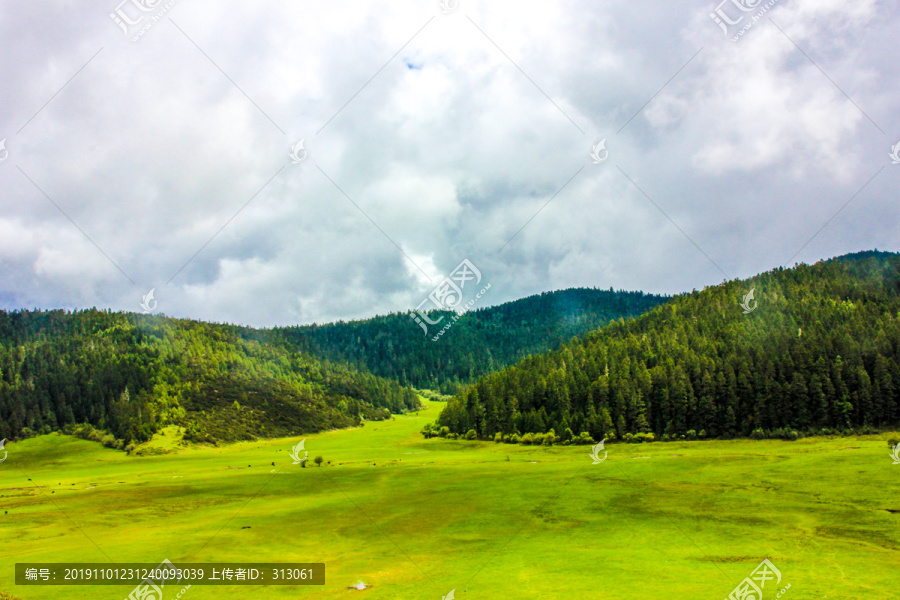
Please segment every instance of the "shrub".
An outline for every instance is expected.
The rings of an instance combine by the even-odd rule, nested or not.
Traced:
[[[509,443],[516,444],[517,444],[521,443],[521,439],[519,435],[515,433],[514,433],[510,435],[509,439]]]
[[[552,446],[558,439],[553,432],[553,429],[544,436],[543,445],[548,446]]]
[[[571,441],[573,439],[574,435],[571,429],[567,427],[563,431],[560,437],[561,441],[564,443]]]
[[[455,433],[450,433],[445,437],[448,439],[452,440],[456,440],[460,437],[459,436],[458,434],[454,432]]]
[[[477,434],[475,430],[471,429],[466,432],[465,437],[466,440],[474,440],[477,438]]]
[[[655,441],[655,435],[651,432],[647,433],[639,433],[634,436],[634,441],[637,443],[651,442]]]
[[[799,439],[799,434],[797,431],[790,428],[779,428],[771,432],[770,437],[784,440],[789,441],[793,441]]]
[[[634,442],[634,438],[633,434],[629,433],[624,434],[624,441],[627,443],[632,443]]]
[[[700,439],[705,439],[707,436],[707,431],[706,433],[705,429],[701,429],[698,435]]]
[[[317,465],[317,466],[321,467],[321,465],[324,460],[325,459],[321,456],[316,456],[314,460],[314,461]]]
[[[758,428],[754,430],[753,430],[750,436],[752,438],[750,439],[758,440],[765,439],[766,437],[765,433],[762,428]]]
[[[899,444],[900,444],[900,438],[894,437],[890,437],[887,442],[889,447],[893,448]]]
[[[493,440],[496,443],[500,443],[503,441],[502,436],[500,432],[496,432],[498,433],[495,433]]]
[[[445,426],[444,426],[442,427],[441,427],[438,433],[439,436],[443,438],[449,436],[450,432],[449,427]]]
[[[696,440],[697,438],[697,432],[693,429],[686,431],[686,436],[688,440]]]
[[[536,445],[543,445],[545,437],[545,434],[541,433],[535,433],[533,436],[533,444]]]
[[[525,445],[530,445],[535,442],[534,441],[534,435],[531,433],[525,433],[521,438],[521,443]]]
[[[591,437],[590,433],[586,431],[582,431],[579,435],[577,439],[577,443],[581,445],[585,445],[594,444],[595,440]]]

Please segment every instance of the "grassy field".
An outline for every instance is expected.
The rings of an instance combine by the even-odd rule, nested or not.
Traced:
[[[781,584],[766,586],[766,600],[790,583],[782,599],[900,599],[900,465],[893,465],[883,436],[783,441],[718,441],[637,445],[607,444],[608,460],[594,465],[585,446],[530,447],[424,438],[417,431],[434,419],[441,405],[427,402],[427,410],[359,428],[306,436],[310,460],[321,454],[331,466],[300,468],[287,455],[297,438],[241,443],[221,448],[193,447],[167,455],[129,456],[91,442],[53,434],[6,445],[10,455],[0,468],[0,589],[22,599],[124,599],[132,587],[15,587],[13,564],[18,561],[147,562],[234,562],[326,562],[326,585],[253,587],[194,586],[182,596],[187,599],[302,598],[437,599],[454,589],[459,600],[509,598],[676,599],[722,599],[767,556],[782,571]],[[174,429],[150,444],[174,448]],[[362,591],[347,589],[361,579],[372,587]]]

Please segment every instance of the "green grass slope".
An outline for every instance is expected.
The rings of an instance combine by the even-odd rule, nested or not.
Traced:
[[[13,582],[14,561],[148,562],[178,561],[325,561],[326,585],[253,587],[193,586],[183,600],[234,598],[323,599],[364,597],[372,600],[439,598],[454,589],[459,600],[596,598],[603,600],[724,598],[766,556],[780,569],[788,599],[884,600],[897,597],[897,553],[900,548],[900,466],[892,465],[884,439],[873,436],[833,439],[714,441],[641,445],[609,444],[607,461],[594,465],[583,446],[528,447],[422,438],[418,431],[435,417],[441,405],[425,401],[428,409],[361,427],[306,436],[310,458],[321,454],[332,466],[302,468],[292,464],[287,452],[300,438],[241,442],[225,448],[193,447],[165,456],[132,457],[79,439],[53,434],[6,445],[9,455],[0,472],[0,589],[24,600],[122,599],[131,587],[16,587]],[[360,580],[372,586],[363,592],[346,589]]]

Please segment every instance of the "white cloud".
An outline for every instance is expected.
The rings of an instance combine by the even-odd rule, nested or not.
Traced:
[[[130,43],[106,15],[115,7],[76,2],[68,13],[6,3],[0,10],[0,30],[7,50],[0,62],[0,139],[7,136],[10,158],[0,165],[0,265],[5,306],[103,306],[136,311],[141,295],[156,286],[161,309],[169,314],[263,325],[358,317],[414,307],[435,280],[469,257],[493,284],[490,303],[575,284],[676,292],[719,282],[723,274],[695,248],[691,239],[731,276],[747,276],[786,261],[885,162],[887,149],[899,139],[897,67],[890,54],[899,11],[871,0],[796,0],[778,3],[769,15],[827,73],[827,77],[767,19],[735,44],[708,19],[709,7],[682,0],[664,5],[646,0],[602,4],[463,1],[453,14],[441,16],[436,3],[313,2],[266,5],[180,2],[137,43]],[[891,201],[896,173],[886,169],[799,258],[808,260],[869,246],[897,247]],[[18,170],[24,171],[136,282],[133,286]],[[604,165],[592,165],[587,152],[604,137],[611,157]],[[286,153],[303,136],[310,158],[292,166]],[[100,47],[99,54],[17,134],[20,129]],[[583,170],[542,209],[581,166]]]

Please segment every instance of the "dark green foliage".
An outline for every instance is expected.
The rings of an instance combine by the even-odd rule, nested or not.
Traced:
[[[18,439],[34,431],[47,432],[83,422],[109,433],[116,445],[145,441],[162,426],[171,422],[186,425],[185,439],[209,443],[299,434],[358,424],[361,419],[377,420],[420,407],[416,394],[396,383],[341,365],[315,359],[288,346],[278,333],[234,326],[95,310],[79,311],[0,311],[0,438]]]
[[[440,402],[445,402],[449,400],[452,396],[439,393],[432,390],[424,389],[418,390],[417,388],[416,393],[421,395],[430,400]]]
[[[527,356],[548,351],[571,339],[617,319],[634,317],[666,301],[668,297],[632,292],[578,288],[540,294],[493,307],[471,311],[458,320],[438,341],[432,341],[432,332],[426,335],[405,312],[365,320],[277,329],[288,342],[305,351],[330,360],[344,362],[414,387],[451,393],[478,377],[510,365]],[[443,315],[445,324],[454,313],[436,312],[429,315],[434,320]]]
[[[894,425],[900,420],[900,257],[894,253],[864,253],[786,270],[778,269],[745,282],[735,281],[680,296],[629,322],[619,321],[544,355],[529,357],[514,366],[477,381],[449,401],[436,424],[458,434],[473,429],[482,437],[513,433],[522,434],[522,443],[535,443],[534,436],[550,429],[625,441],[676,440],[711,437],[749,436],[793,440],[803,433],[858,431]],[[746,316],[737,304],[754,287],[758,308]]]

